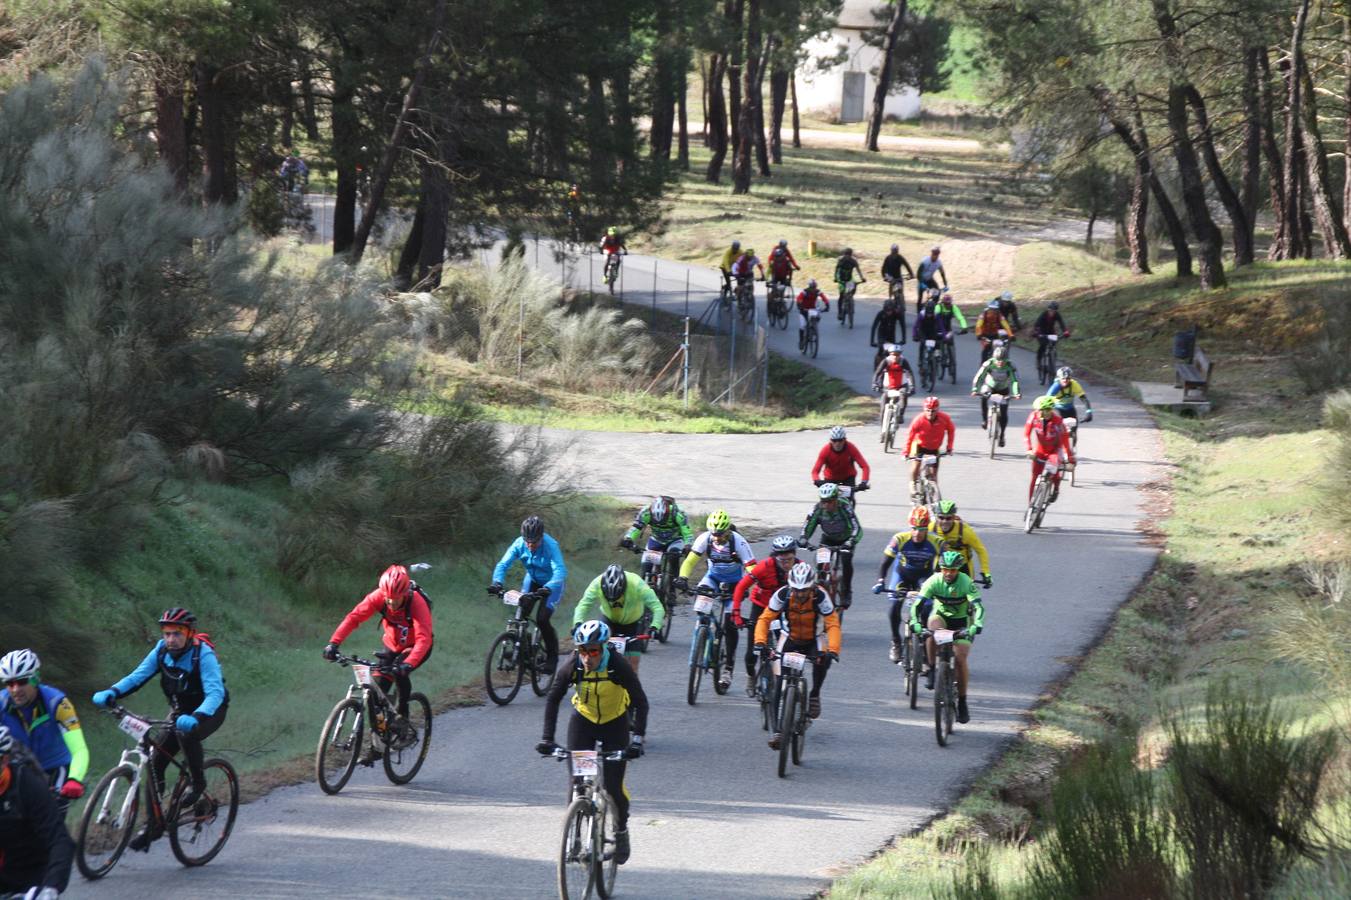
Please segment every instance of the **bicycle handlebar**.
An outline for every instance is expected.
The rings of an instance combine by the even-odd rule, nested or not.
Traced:
[[[175,724],[175,719],[156,719],[140,715],[120,705],[110,707],[103,707],[102,710],[108,714],[120,717],[130,717],[139,719],[153,726],[170,726]]]
[[[392,658],[389,662],[382,662],[369,660],[354,656],[348,656],[340,653],[334,661],[342,667],[346,667],[353,664],[365,665],[380,671],[389,671],[393,669],[394,662]]]
[[[628,758],[626,749],[617,751],[606,752],[598,753],[597,758],[609,762],[614,762],[623,761]],[[552,753],[551,756],[556,759],[565,760],[570,759],[573,751],[558,746]]]

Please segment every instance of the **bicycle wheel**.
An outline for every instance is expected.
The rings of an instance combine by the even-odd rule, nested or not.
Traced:
[[[778,753],[777,773],[780,778],[786,777],[790,755],[799,689],[797,684],[791,682],[784,687],[779,721],[777,730],[780,736],[780,743]]]
[[[990,414],[987,418],[987,430],[989,441],[989,455],[991,459],[995,458],[999,434],[998,415],[996,405],[991,399],[990,408]]]
[[[907,640],[910,647],[911,666],[907,675],[908,683],[909,706],[912,710],[917,708],[919,679],[925,659],[925,646],[918,636],[912,633]]]
[[[497,636],[492,645],[485,661],[484,675],[485,685],[489,698],[497,705],[506,705],[512,701],[521,687],[524,677],[524,666],[519,658],[516,635],[509,631],[505,631]]]
[[[757,675],[757,689],[760,699],[762,723],[762,730],[769,731],[771,727],[777,720],[778,713],[777,706],[777,696],[778,684],[768,663],[762,662]]]
[[[950,378],[950,382],[955,385],[957,380],[957,368],[955,355],[955,351],[949,344],[945,348],[945,364]]]
[[[707,652],[708,634],[708,625],[700,624],[696,629],[692,638],[687,689],[687,704],[695,705],[704,670],[704,658]]]
[[[537,636],[531,643],[531,655],[533,662],[531,666],[531,684],[533,692],[538,696],[543,696],[550,691],[556,671],[556,662],[550,660],[548,650]]]
[[[794,718],[795,726],[791,743],[791,757],[794,765],[800,765],[802,760],[805,748],[805,735],[808,727],[807,708],[808,698],[801,688],[798,692],[797,702],[798,710]]]
[[[326,794],[333,795],[339,792],[350,778],[362,748],[364,731],[364,719],[361,699],[354,697],[348,697],[341,701],[332,709],[324,725],[316,752],[315,765],[316,782]]]
[[[712,684],[716,694],[721,696],[727,694],[730,689],[730,683],[726,688],[722,684],[721,674],[727,662],[724,658],[725,652],[724,635],[721,629],[716,629],[710,659],[710,665],[713,676]]]
[[[947,700],[944,713],[944,722],[946,735],[950,736],[953,732],[956,708],[958,699],[955,667],[949,671],[949,684],[946,692]]]
[[[184,793],[188,790],[189,782],[185,777],[179,779],[169,804],[166,820],[169,843],[174,856],[185,866],[192,867],[204,865],[213,859],[221,850],[230,836],[239,807],[239,786],[237,776],[232,766],[224,759],[213,758],[203,761],[203,771],[206,787],[191,809],[181,809],[180,803]]]
[[[673,611],[669,602],[666,598],[666,593],[664,588],[661,593],[661,600],[665,614],[662,627],[657,631],[656,636],[658,641],[663,644],[668,642],[671,630],[673,617]]]
[[[848,328],[852,330],[854,326],[855,311],[854,308],[854,298],[851,296],[846,315],[848,319]]]
[[[140,798],[135,786],[136,771],[131,765],[120,765],[107,772],[86,799],[76,843],[76,862],[79,870],[86,879],[93,880],[103,877],[115,866],[130,840],[136,823]]]
[[[946,695],[949,687],[948,676],[948,662],[940,656],[936,666],[934,708],[934,718],[937,741],[940,747],[945,747],[947,743],[947,733],[945,729],[945,708],[952,700]]]
[[[557,870],[559,893],[561,900],[584,900],[590,896],[596,879],[596,842],[595,811],[590,801],[584,798],[577,798],[572,801],[566,812]]]
[[[608,899],[613,896],[618,865],[616,854],[615,819],[617,812],[612,801],[605,792],[601,790],[600,795],[602,799],[597,816],[596,834],[598,851],[596,859],[596,873],[595,884],[599,897]]]
[[[392,783],[401,785],[409,783],[418,773],[428,753],[432,731],[432,715],[428,698],[421,693],[412,693],[409,697],[409,712],[406,723],[406,730],[400,730],[385,746],[383,757],[383,767],[386,775]]]
[[[809,350],[811,358],[816,358],[819,350],[819,332],[816,327],[812,327],[809,332],[808,339]]]

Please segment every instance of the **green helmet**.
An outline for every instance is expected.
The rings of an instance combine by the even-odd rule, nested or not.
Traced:
[[[938,513],[945,516],[957,514],[957,506],[954,500],[948,500],[941,500],[938,505]]]
[[[709,515],[706,522],[706,526],[709,531],[716,532],[722,532],[728,530],[731,525],[730,517],[726,511],[719,509]]]
[[[1037,398],[1034,402],[1034,409],[1038,411],[1043,411],[1052,409],[1055,404],[1054,398],[1044,395]]]
[[[965,563],[965,559],[961,553],[957,551],[950,550],[945,552],[941,555],[939,569],[960,569],[964,567]]]

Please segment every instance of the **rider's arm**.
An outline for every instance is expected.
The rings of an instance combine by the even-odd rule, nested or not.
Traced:
[[[134,692],[146,683],[158,670],[158,657],[163,641],[159,641],[151,650],[136,668],[126,676],[111,686],[111,690],[119,698]]]
[[[900,544],[900,534],[895,534],[884,549],[878,576],[879,580],[884,580],[888,570],[894,559],[898,556]]]
[[[407,665],[417,667],[430,654],[433,644],[433,620],[429,606],[419,591],[415,591],[412,598],[409,602],[413,604],[410,611],[414,622],[414,640],[412,648],[404,660]]]
[[[83,783],[88,770],[89,752],[73,705],[67,696],[58,704],[53,715],[61,731],[62,738],[72,758],[68,768],[68,778]]]
[[[849,539],[852,544],[856,546],[861,539],[862,533],[861,525],[856,514],[852,504],[842,503],[841,505],[845,512],[850,523],[850,535]]]
[[[737,583],[733,592],[733,603],[738,608],[748,592],[757,582],[755,571],[747,571]],[[772,564],[772,560],[768,561]]]
[[[980,562],[980,570],[983,575],[991,572],[988,552],[984,544],[975,531],[964,521],[961,526],[964,530],[963,537]]]
[[[641,537],[643,530],[647,524],[646,520],[648,516],[648,512],[647,507],[643,507],[636,515],[631,529],[626,533],[625,538],[631,542],[635,542]]]
[[[904,357],[903,356],[901,362],[904,373],[908,375],[911,382],[915,381],[915,376],[914,371],[910,364],[909,360]]]
[[[820,508],[818,503],[812,510],[804,522],[801,533],[805,540],[809,541],[817,528]]]
[[[830,612],[822,618],[827,640],[827,649],[838,656],[841,649],[841,629],[840,629],[838,608],[827,598],[825,602],[829,604]]]
[[[628,692],[631,705],[635,711],[635,715],[632,733],[638,737],[645,734],[649,708],[649,702],[636,673],[623,655],[612,651],[610,655],[609,673],[612,682],[622,687]]]
[[[559,706],[572,682],[572,676],[578,656],[574,653],[560,654],[560,660],[549,692],[545,699],[546,704],[542,737],[543,741],[554,742]]]
[[[708,532],[703,532],[689,544],[689,548],[680,568],[680,576],[687,579],[693,574],[698,562],[707,550],[709,540]]]
[[[587,587],[577,605],[573,617],[573,627],[596,616],[602,598],[600,583],[602,579],[598,575]]]
[[[851,442],[846,442],[846,448],[852,459],[857,463],[861,470],[861,479],[864,483],[870,480],[870,469],[869,465],[857,447]]]
[[[947,436],[947,450],[948,454],[952,454],[955,438],[955,425],[949,415],[939,412],[943,419],[943,427]]]
[[[40,885],[44,888],[51,887],[62,893],[67,888],[74,851],[74,844],[65,826],[64,817],[46,780],[30,765],[12,764],[13,778],[19,783],[11,789],[18,792],[18,805],[25,811],[29,832],[37,836],[47,850],[47,858]]]
[[[772,620],[777,619],[782,610],[784,602],[781,595],[788,588],[780,588],[770,597],[765,610],[756,621],[754,644],[767,644]]]
[[[652,615],[651,630],[656,631],[661,629],[666,617],[665,609],[653,589],[641,578],[630,573],[627,579],[626,593],[634,595]],[[629,599],[626,597],[626,607]]]
[[[733,531],[732,536],[734,553],[735,552],[744,569],[749,569],[753,567],[756,561],[754,550],[746,539],[737,531]]]
[[[1024,433],[1026,449],[1033,450],[1033,433],[1038,413],[1034,410],[1029,415],[1024,427]]]
[[[914,271],[904,256],[900,256],[900,266],[904,268],[912,281],[915,280],[916,276]]]
[[[993,362],[993,357],[982,363],[978,369],[972,380],[971,389],[971,393],[979,393],[982,387],[987,373]]]
[[[1012,371],[1011,376],[1011,394],[1016,395],[1021,394],[1016,367],[1010,360],[1010,366]]]
[[[961,329],[968,329],[968,323],[964,315],[958,306],[954,302],[951,305],[952,315]],[[946,278],[943,283],[946,287]]]
[[[676,521],[679,526],[682,541],[687,547],[693,542],[694,538],[693,532],[689,524],[688,518],[683,511],[677,510],[675,514]]]
[[[205,697],[201,705],[190,713],[200,721],[216,713],[224,702],[226,697],[224,682],[218,659],[213,649],[209,645],[202,643],[198,657],[198,663],[200,667],[200,678]]]
[[[377,589],[369,594],[352,609],[335,630],[330,639],[330,643],[339,644],[361,625],[377,613],[384,602],[384,595]]]
[[[912,420],[907,433],[906,442],[906,456],[913,455],[917,449],[920,424],[923,420],[923,414],[917,414]]]
[[[827,455],[830,449],[830,445],[826,444],[821,449],[811,472],[811,479],[814,481],[820,478],[822,469],[825,466]]]
[[[507,549],[493,570],[492,583],[497,584],[502,584],[508,571],[517,560],[521,558],[525,548],[523,539],[517,538]]]
[[[968,631],[973,631],[976,629],[983,629],[984,611],[983,604],[978,597],[971,599],[970,606],[971,615],[968,620]]]
[[[545,534],[542,539],[543,546],[548,556],[551,567],[551,574],[545,586],[551,591],[560,590],[565,582],[567,571],[560,545],[551,535]]]

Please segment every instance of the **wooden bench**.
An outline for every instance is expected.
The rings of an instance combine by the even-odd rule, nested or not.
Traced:
[[[1207,401],[1206,393],[1213,366],[1199,344],[1194,346],[1191,359],[1186,362],[1175,362],[1175,387],[1183,388],[1183,401]]]

